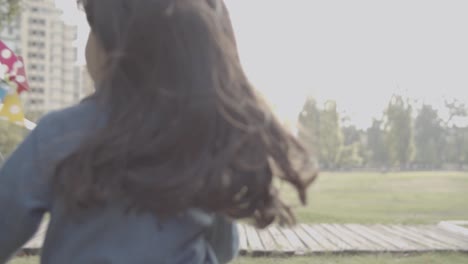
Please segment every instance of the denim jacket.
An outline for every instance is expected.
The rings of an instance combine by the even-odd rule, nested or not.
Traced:
[[[88,99],[73,107],[46,115],[24,141],[3,165],[0,171],[0,264],[5,263],[30,239],[37,230],[45,214],[48,214],[49,224],[42,250],[41,264],[109,264],[178,263],[208,264],[227,263],[236,256],[238,249],[238,236],[235,224],[222,216],[193,209],[158,224],[155,215],[126,213],[124,206],[114,203],[87,213],[78,221],[66,212],[62,198],[54,193],[51,181],[51,173],[54,162],[71,153],[80,143],[83,138],[94,130],[96,117],[100,115],[96,103],[93,99]]]

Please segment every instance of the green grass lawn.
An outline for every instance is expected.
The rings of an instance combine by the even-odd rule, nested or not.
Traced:
[[[309,204],[305,207],[296,208],[297,215],[300,222],[315,223],[331,222],[336,223],[392,223],[415,224],[434,224],[443,220],[468,220],[468,173],[452,172],[433,172],[391,173],[387,174],[373,173],[362,173],[322,173],[313,187],[309,190]],[[293,193],[284,187],[287,199],[295,201]]]
[[[357,256],[345,255],[341,256],[331,255],[327,255],[304,257],[282,258],[241,258],[233,262],[233,264],[453,264],[468,264],[468,254],[456,253],[442,253],[438,254],[426,253],[428,254],[416,255],[390,255],[386,254],[378,255],[367,255]],[[39,262],[38,258],[20,258],[14,260],[9,264],[38,264]]]
[[[305,207],[296,209],[299,221],[307,223],[394,223],[417,224],[434,224],[443,220],[468,220],[468,173],[450,172],[415,172],[411,173],[391,173],[387,174],[373,173],[323,173],[309,192],[309,204]],[[240,258],[234,264],[313,264],[317,263],[330,264],[348,263],[353,264],[400,264],[453,263],[468,264],[468,255],[459,253],[447,253],[445,254],[400,255],[367,255],[351,256],[323,255],[319,256],[286,258]],[[38,264],[38,258],[18,258],[11,264]],[[294,194],[285,185],[285,198],[291,201],[296,201]]]
[[[379,255],[345,256],[314,256],[308,257],[286,258],[244,258],[234,262],[234,264],[397,264],[456,264],[468,264],[468,254],[456,253],[443,253],[437,254],[427,253],[429,254],[415,255],[391,255],[385,254]]]
[[[8,263],[15,264],[39,264],[39,258],[35,257],[20,257],[22,258],[17,258],[10,262]]]

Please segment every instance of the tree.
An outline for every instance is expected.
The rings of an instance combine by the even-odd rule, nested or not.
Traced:
[[[301,112],[299,116],[298,125],[299,125],[298,134],[299,138],[304,145],[312,152],[317,152],[319,147],[318,141],[319,141],[320,112],[318,108],[315,100],[311,98],[308,98],[305,103]]]
[[[357,129],[354,125],[348,125],[350,126],[345,126],[342,128],[343,136],[343,143],[346,145],[350,145],[354,143],[362,141],[361,140],[361,131]]]
[[[359,142],[356,142],[349,145],[345,145],[341,148],[338,161],[337,163],[338,167],[345,169],[355,168],[357,167],[361,167],[364,161],[363,157],[362,157],[360,152],[361,150],[361,146]]]
[[[353,168],[362,166],[366,161],[367,154],[365,153],[364,142],[365,133],[361,130],[357,129],[354,125],[349,125],[342,127],[343,141],[344,145],[341,151],[339,161],[339,166],[342,168]],[[342,122],[346,120],[342,120]]]
[[[457,99],[453,99],[450,101],[446,100],[445,102],[445,106],[448,110],[449,112],[449,116],[445,122],[446,126],[450,126],[453,120],[454,119],[458,117],[468,117],[468,106],[465,105],[465,103],[461,102]]]
[[[391,100],[385,112],[386,122],[385,121],[386,143],[389,153],[389,155],[392,165],[399,165],[401,169],[406,169],[413,158],[414,146],[412,118],[412,107],[408,100],[399,95],[394,95]]]
[[[335,169],[338,167],[340,160],[340,156],[343,145],[343,135],[340,127],[339,116],[337,109],[336,103],[332,101],[326,102],[323,109],[319,109],[314,99],[308,98],[299,117],[299,138],[307,147],[317,154],[320,165],[326,169]]]
[[[431,105],[423,105],[418,114],[415,120],[414,126],[416,155],[415,161],[426,168],[440,167],[443,161],[442,158],[442,154],[445,143],[444,136],[444,130],[442,124],[442,120],[439,116],[437,111]]]
[[[15,16],[18,12],[20,8],[20,4],[21,0],[0,0],[0,32],[3,28],[3,27],[10,23],[11,21]]]
[[[456,99],[444,103],[449,112],[449,116],[445,122],[445,125],[447,141],[446,147],[444,149],[444,155],[446,159],[449,163],[456,164],[458,165],[460,169],[465,165],[468,165],[468,127],[460,125],[455,121],[458,119],[468,119],[468,108],[465,104],[461,102]]]
[[[453,165],[458,165],[458,169],[462,169],[464,165],[468,165],[468,127],[457,127],[456,126],[448,128],[447,144],[447,148],[446,146],[445,151],[446,158],[449,163]]]
[[[383,121],[374,119],[370,128],[368,128],[366,132],[367,138],[367,146],[369,153],[369,161],[370,165],[380,167],[385,167],[389,165],[389,161],[388,152],[386,144],[386,139],[385,132],[383,128]]]
[[[463,169],[463,166],[468,166],[468,126],[466,127],[461,128],[461,132],[463,140],[463,141],[461,149],[461,155],[460,155],[462,158],[460,163],[459,164],[460,169]]]
[[[340,156],[342,150],[343,144],[343,136],[342,131],[340,127],[339,116],[336,103],[333,101],[329,101],[325,103],[324,108],[320,111],[319,134],[319,160],[325,169],[335,169],[338,167]]]

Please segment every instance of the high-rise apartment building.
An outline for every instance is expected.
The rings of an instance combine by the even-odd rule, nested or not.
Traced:
[[[82,66],[84,67],[81,67],[81,71],[80,80],[81,80],[80,87],[81,97],[85,97],[94,93],[94,89],[95,89],[93,80],[89,74],[88,69],[86,66]]]
[[[14,20],[10,24],[3,29],[3,31],[0,31],[0,40],[1,40],[11,49],[16,53],[18,54],[20,52],[19,48],[20,44],[20,32],[18,24],[19,24],[20,19],[18,18]]]
[[[61,17],[62,11],[55,7],[54,0],[24,0],[24,5],[17,19],[0,33],[0,39],[8,45],[18,54],[22,56],[25,62],[30,87],[30,91],[24,95],[23,104],[27,110],[44,112],[68,106],[79,100],[80,93],[77,84],[75,71],[76,55],[76,48],[72,45],[77,36],[77,31],[76,27],[65,24]]]
[[[79,88],[79,97],[82,98],[86,97],[94,93],[95,88],[94,86],[94,82],[91,77],[86,66],[87,65],[83,66],[77,66],[75,70],[77,72],[75,72],[77,79],[77,85]]]

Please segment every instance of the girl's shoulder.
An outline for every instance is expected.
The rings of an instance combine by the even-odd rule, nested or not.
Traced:
[[[90,98],[91,99],[86,99],[77,104],[70,107],[59,110],[52,111],[48,113],[41,118],[39,122],[39,126],[41,125],[48,124],[46,125],[57,124],[75,126],[81,125],[85,122],[95,120],[98,115],[98,108],[97,103],[94,99]]]
[[[102,119],[102,115],[98,110],[97,103],[93,100],[84,100],[78,104],[64,109],[50,112],[41,118],[33,132],[32,132],[37,139],[38,150],[40,154],[57,152],[63,154],[68,153],[73,149],[88,135],[97,128]]]

